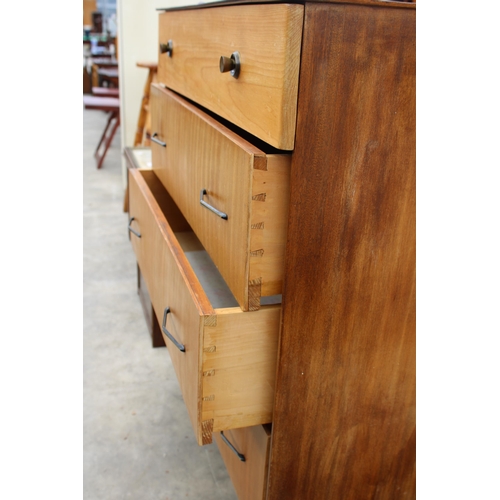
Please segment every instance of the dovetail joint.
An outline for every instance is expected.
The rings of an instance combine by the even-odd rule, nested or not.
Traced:
[[[255,311],[260,309],[261,291],[262,278],[260,277],[249,281],[248,292],[248,307],[250,311]]]
[[[255,201],[260,201],[265,202],[266,200],[266,193],[260,193],[256,195],[254,195],[252,196],[252,200]]]
[[[202,421],[201,423],[202,437],[202,443],[203,445],[212,443],[212,436],[214,420],[210,419],[211,420]]]
[[[213,315],[204,316],[204,326],[217,326],[217,315],[213,314]]]
[[[260,257],[263,256],[264,252],[263,248],[258,250],[252,251],[250,252],[250,256],[256,256]]]
[[[257,170],[262,170],[266,171],[268,170],[267,165],[267,156],[263,156],[259,157],[260,156],[254,156],[253,168]]]

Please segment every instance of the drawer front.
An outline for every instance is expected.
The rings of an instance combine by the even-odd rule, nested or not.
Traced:
[[[266,494],[271,431],[269,425],[265,425],[231,430],[214,434],[215,440],[230,476],[239,500],[265,500]]]
[[[153,169],[173,198],[211,257],[243,310],[257,310],[260,306],[260,297],[281,294],[282,287],[289,191],[290,155],[267,155],[171,91],[153,85],[151,93],[152,129],[158,142],[152,144]],[[226,216],[222,217],[200,203],[200,199]]]
[[[166,45],[171,41],[172,52],[159,52],[158,81],[220,115],[278,149],[292,150],[294,145],[300,53],[303,18],[303,5],[270,4],[257,6],[248,5],[166,12],[159,15],[159,43]],[[229,57],[235,52],[239,53],[240,69],[238,78],[234,78],[229,72],[220,73],[220,56]]]
[[[151,300],[165,339],[199,445],[211,442],[213,432],[228,429],[270,422],[272,415],[280,309],[279,305],[262,307],[259,311],[246,313],[236,306],[225,307],[229,299],[236,303],[216,269],[209,259],[199,260],[206,253],[196,237],[172,203],[168,202],[169,196],[153,171],[129,170],[130,202],[130,216],[134,218],[135,228],[141,237],[133,236],[133,244],[144,279],[150,292]],[[196,273],[194,269],[208,273],[208,278]],[[220,301],[218,308],[213,307],[214,298]]]

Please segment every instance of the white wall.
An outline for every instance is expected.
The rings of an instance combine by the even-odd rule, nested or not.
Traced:
[[[196,1],[182,0],[117,0],[118,46],[121,120],[120,131],[122,148],[133,146],[144,86],[149,71],[145,68],[138,68],[135,64],[139,61],[157,61],[158,55],[158,8],[166,8],[197,3]],[[123,172],[124,186],[126,182],[126,166],[123,160]]]

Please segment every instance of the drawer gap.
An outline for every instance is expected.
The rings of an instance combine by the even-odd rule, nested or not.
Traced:
[[[267,155],[274,154],[289,154],[293,151],[276,148],[255,136],[244,129],[238,126],[208,109],[200,105],[200,104],[177,92],[172,89],[168,89],[216,121],[252,145],[260,150]]]

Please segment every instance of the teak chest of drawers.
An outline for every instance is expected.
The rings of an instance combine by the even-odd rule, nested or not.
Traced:
[[[289,4],[278,2],[228,2],[159,11],[158,80],[151,92],[153,171],[129,170],[130,238],[176,373],[198,442],[208,444],[214,435],[240,500],[415,498],[415,3],[376,0],[330,1]]]

